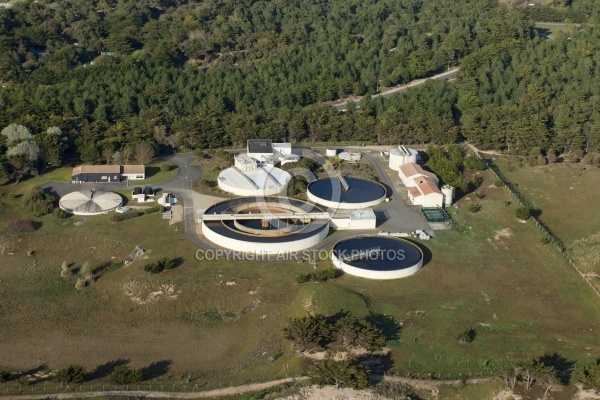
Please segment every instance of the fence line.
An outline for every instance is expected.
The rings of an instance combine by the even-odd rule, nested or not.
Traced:
[[[561,239],[557,236],[541,221],[535,216],[531,215],[530,217],[536,226],[556,248],[562,256],[577,272],[599,298],[600,298],[600,292],[591,283],[588,279],[581,271],[570,257],[564,244]],[[502,184],[509,194],[515,200],[521,205],[530,209],[534,209],[533,205],[527,201],[523,195],[517,191],[515,187],[504,177],[498,167],[493,163],[483,159],[479,153],[470,145],[465,146],[481,160],[485,161],[490,171]]]

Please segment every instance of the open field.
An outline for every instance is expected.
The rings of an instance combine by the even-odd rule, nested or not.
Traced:
[[[72,362],[87,366],[91,378],[104,379],[106,372],[96,367],[119,360],[145,370],[153,382],[182,382],[189,374],[200,389],[296,375],[302,366],[280,333],[288,317],[313,312],[332,314],[344,309],[359,316],[374,315],[385,323],[390,334],[389,346],[395,371],[442,378],[446,375],[492,373],[519,360],[556,352],[578,363],[588,363],[600,356],[600,301],[551,246],[541,244],[541,234],[529,223],[519,223],[514,216],[514,205],[506,206],[507,192],[494,186],[486,172],[482,200],[470,195],[460,200],[460,208],[451,210],[462,231],[438,232],[436,239],[424,243],[428,261],[423,270],[410,278],[393,281],[370,281],[347,275],[327,283],[295,284],[296,275],[312,270],[308,263],[285,262],[195,261],[196,248],[187,241],[181,223],[170,226],[157,213],[118,223],[110,223],[107,216],[91,217],[82,227],[73,225],[81,216],[59,220],[50,215],[37,219],[43,226],[33,234],[18,234],[5,232],[6,221],[13,216],[28,217],[17,199],[0,196],[4,208],[0,216],[0,291],[3,299],[0,316],[0,364],[21,370],[39,367],[58,368]],[[60,278],[59,266],[65,260],[75,271],[88,259],[96,270],[97,281],[80,292],[74,289],[75,277]],[[153,276],[143,271],[143,264],[164,256],[177,259],[176,269]],[[146,258],[117,269],[102,266],[128,255],[137,244],[149,250]],[[454,337],[469,326],[478,332],[474,342],[460,346]],[[481,202],[482,210],[474,215],[466,211],[471,201]],[[330,267],[329,261],[320,261],[319,268]],[[400,325],[389,324],[390,317]]]
[[[578,266],[596,288],[600,288],[600,215],[597,210],[600,193],[600,168],[581,164],[562,163],[531,167],[520,167],[518,159],[506,157],[496,157],[495,161],[505,176],[512,182],[518,185],[517,190],[540,211],[539,218],[563,241],[569,253]]]

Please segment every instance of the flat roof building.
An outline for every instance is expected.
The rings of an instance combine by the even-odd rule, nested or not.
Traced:
[[[123,166],[117,165],[82,165],[73,168],[72,175],[72,183],[84,183],[88,182],[99,183],[104,183],[119,182],[124,179],[133,180],[141,180],[145,179],[145,165],[127,165]]]

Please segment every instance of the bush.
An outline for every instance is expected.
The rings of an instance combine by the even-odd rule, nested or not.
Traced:
[[[163,162],[161,163],[160,164],[160,171],[165,172],[170,171],[171,169],[171,165],[169,163]]]
[[[160,212],[164,211],[163,210],[163,206],[159,206],[161,205],[149,208],[142,210],[143,214],[150,214]]]
[[[62,369],[59,369],[54,379],[61,384],[66,383],[80,383],[84,381],[85,375],[85,371],[84,367],[77,365],[72,364],[67,367]]]
[[[478,199],[482,199],[486,197],[486,194],[481,192],[476,192],[478,193],[475,193],[476,198]]]
[[[16,193],[12,193],[12,192],[8,194],[8,197],[11,199],[15,199],[19,197],[20,196]]]
[[[36,230],[40,226],[36,222],[28,220],[13,219],[7,223],[7,229],[13,232],[31,232]]]
[[[416,394],[415,394],[412,387],[404,383],[394,382],[383,380],[375,385],[373,391],[382,398],[388,399],[403,400],[418,400],[421,398]]]
[[[140,370],[134,369],[126,365],[119,365],[113,369],[113,370],[109,375],[109,381],[114,384],[119,384],[121,385],[126,384],[130,384],[138,382],[142,380],[142,374]]]
[[[501,187],[505,185],[503,183],[502,180],[498,179],[496,181],[495,179],[494,185],[497,187]]]
[[[308,274],[301,274],[297,276],[296,281],[298,283],[305,283],[311,281],[324,282],[330,279],[334,279],[342,275],[342,271],[336,268],[325,268],[327,269],[318,270]]]
[[[32,213],[38,217],[48,214],[52,212],[55,206],[55,198],[51,194],[43,192],[39,187],[33,187],[28,193],[24,195],[23,200],[23,206],[27,209],[34,212]]]
[[[552,149],[548,149],[546,153],[547,159],[549,163],[554,163],[558,160],[557,159],[556,151]]]
[[[474,341],[476,337],[476,332],[473,328],[469,328],[458,334],[456,338],[459,343],[469,343]]]
[[[53,213],[52,213],[55,218],[59,219],[63,219],[68,217],[68,214],[63,210],[59,208],[55,208],[57,209],[54,209]]]
[[[166,270],[170,270],[174,268],[175,266],[175,262],[174,260],[167,257],[164,257],[158,261],[159,265],[162,265],[165,271]]]
[[[144,270],[147,272],[152,273],[159,273],[163,271],[164,270],[170,270],[174,268],[175,266],[175,262],[174,260],[167,257],[164,257],[154,263],[149,263],[144,266]]]
[[[464,160],[463,164],[466,169],[470,169],[474,170],[481,171],[485,169],[486,165],[485,161],[484,161],[478,157],[472,154],[471,154]]]
[[[144,266],[144,270],[147,272],[152,273],[158,273],[162,272],[163,269],[162,266],[157,263],[149,263]]]
[[[530,218],[531,214],[531,210],[527,207],[523,206],[516,209],[515,212],[516,217],[522,220],[526,220]]]
[[[311,274],[299,274],[296,278],[296,282],[299,283],[305,283],[310,281],[311,279]]]
[[[1,371],[0,369],[0,382],[7,382],[13,379],[14,379],[14,374],[10,371],[6,369],[2,369]]]
[[[361,389],[369,387],[370,381],[370,371],[356,360],[352,359],[347,359],[338,361],[333,359],[326,359],[316,363],[309,369],[308,374],[313,383],[320,385],[334,385],[349,388]]]
[[[117,222],[126,220],[141,216],[141,215],[145,214],[139,211],[128,211],[128,212],[121,214],[114,214],[108,219],[112,222]]]
[[[472,213],[474,213],[479,212],[482,208],[481,204],[477,203],[473,203],[469,205],[468,211]]]

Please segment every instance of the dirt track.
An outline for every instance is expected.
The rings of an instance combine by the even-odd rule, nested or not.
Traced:
[[[17,400],[72,399],[111,396],[162,398],[190,399],[209,398],[253,392],[262,390],[289,383],[303,382],[310,378],[304,377],[287,378],[272,381],[198,392],[166,392],[144,391],[102,391],[28,395],[0,396],[1,400]],[[496,378],[473,378],[465,380],[421,380],[403,377],[379,376],[371,376],[377,380],[382,379],[407,384],[417,389],[427,390],[444,385],[455,386],[463,385],[468,383],[475,384],[491,382]]]

